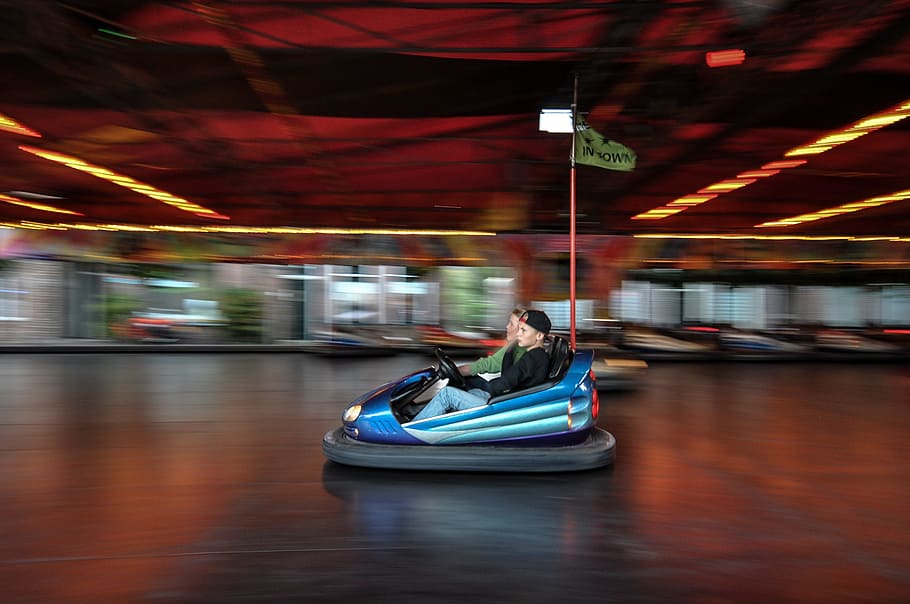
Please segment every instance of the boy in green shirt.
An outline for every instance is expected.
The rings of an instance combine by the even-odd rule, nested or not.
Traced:
[[[526,350],[517,344],[517,338],[519,326],[519,320],[527,310],[521,307],[515,307],[511,313],[506,328],[506,343],[492,355],[482,357],[467,365],[459,366],[459,372],[465,376],[475,376],[488,373],[500,373],[502,369],[503,359],[506,354],[513,354],[513,365],[517,363]]]

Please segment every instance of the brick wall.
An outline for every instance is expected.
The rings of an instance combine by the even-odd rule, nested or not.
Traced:
[[[12,260],[0,274],[0,289],[7,290],[0,293],[5,299],[4,308],[9,309],[0,320],[0,342],[9,343],[28,343],[53,341],[62,337],[64,320],[63,275],[63,262],[36,260]]]

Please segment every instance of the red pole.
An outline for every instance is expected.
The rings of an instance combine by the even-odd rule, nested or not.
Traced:
[[[573,157],[570,172],[570,327],[570,339],[571,347],[575,350],[576,344],[576,171]],[[574,132],[573,134],[573,148],[574,146]]]
[[[576,73],[574,79],[572,110],[572,145],[570,155],[570,344],[572,348],[576,349],[576,177],[575,154],[576,120],[578,89],[578,74]]]

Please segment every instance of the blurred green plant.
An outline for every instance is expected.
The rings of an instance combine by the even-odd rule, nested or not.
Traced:
[[[259,293],[253,290],[242,288],[230,288],[223,291],[220,297],[220,308],[226,319],[225,330],[232,340],[243,342],[256,342],[260,341],[263,329],[262,324],[262,303]]]
[[[442,294],[442,302],[445,308],[445,322],[455,325],[485,325],[487,315],[492,305],[484,288],[485,278],[496,276],[497,272],[493,269],[478,267],[443,267],[441,271],[442,278],[446,286]]]
[[[130,339],[130,319],[140,306],[140,301],[132,296],[120,293],[108,293],[103,298],[100,305],[100,309],[105,323],[105,334],[109,337],[116,339]]]

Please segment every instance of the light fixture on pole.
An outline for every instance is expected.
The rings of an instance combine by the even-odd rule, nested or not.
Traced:
[[[576,117],[578,90],[578,73],[574,75],[572,107],[568,109],[541,109],[539,119],[539,129],[544,132],[573,134],[570,156],[570,300],[570,344],[573,350],[576,346],[576,205],[575,150]]]
[[[571,345],[575,348],[576,322],[575,312],[576,294],[576,162],[605,169],[628,172],[635,168],[637,156],[633,150],[618,142],[608,139],[597,132],[587,124],[585,119],[578,115],[578,96],[579,76],[575,72],[571,109],[551,110],[541,110],[541,131],[573,133],[571,150],[569,158],[570,162],[570,311]],[[544,116],[545,112],[559,117],[548,118],[545,127]]]
[[[539,116],[539,130],[552,133],[574,133],[573,114],[572,109],[541,109]]]

